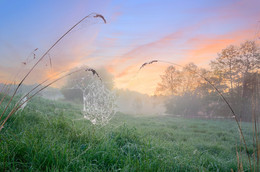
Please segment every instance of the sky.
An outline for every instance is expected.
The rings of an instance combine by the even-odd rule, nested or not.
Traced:
[[[255,39],[260,29],[260,0],[203,0],[185,1],[163,0],[97,0],[93,1],[87,0],[36,0],[0,0],[0,82],[8,82],[19,79],[56,40],[81,19],[92,12],[102,14],[108,23],[104,24],[100,18],[89,18],[80,24],[54,47],[25,82],[29,84],[34,84],[58,72],[70,70],[78,66],[86,65],[95,69],[103,67],[114,77],[115,88],[132,90],[151,95],[153,94],[162,74],[167,66],[166,64],[153,64],[138,72],[139,67],[144,63],[156,59],[165,60],[183,65],[192,62],[201,67],[207,67],[210,61],[217,57],[217,53],[229,45],[239,45],[242,41]],[[35,60],[31,52],[37,48]],[[48,59],[51,58],[52,64]]]

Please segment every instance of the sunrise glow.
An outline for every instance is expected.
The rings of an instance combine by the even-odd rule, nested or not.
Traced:
[[[78,66],[86,65],[95,68],[105,67],[114,77],[115,88],[129,89],[152,95],[159,80],[160,76],[167,66],[162,64],[156,64],[138,73],[139,67],[147,61],[155,59],[165,60],[178,63],[183,65],[192,62],[201,67],[207,67],[211,59],[216,58],[219,51],[231,44],[238,45],[243,40],[255,39],[260,17],[259,7],[260,2],[256,0],[244,1],[204,1],[204,0],[188,2],[184,5],[176,1],[130,1],[126,2],[116,1],[65,1],[62,6],[58,1],[49,1],[29,3],[29,1],[10,2],[5,0],[0,2],[0,19],[2,27],[0,27],[0,70],[1,82],[11,81],[11,77],[18,69],[33,49],[40,48],[35,54],[39,58],[46,49],[71,26],[84,16],[92,12],[98,12],[106,17],[107,25],[98,20],[88,20],[73,31],[50,52],[53,65],[51,69],[47,58],[35,74],[26,80],[28,84],[36,83],[56,73],[72,69]]]

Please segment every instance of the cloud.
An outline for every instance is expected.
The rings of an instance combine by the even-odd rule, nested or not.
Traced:
[[[150,95],[153,95],[155,90],[157,86],[157,83],[160,82],[160,75],[162,75],[167,67],[168,67],[168,64],[161,63],[157,63],[149,65],[146,66],[139,71],[140,66],[144,63],[138,63],[131,65],[124,70],[115,77],[115,84],[117,88],[126,89],[139,92]]]
[[[246,39],[251,39],[255,31],[256,22],[260,20],[260,13],[259,8],[260,4],[259,0],[246,1],[218,2],[217,5],[203,4],[204,8],[194,9],[185,14],[180,14],[170,13],[176,15],[180,15],[180,19],[186,19],[180,25],[172,26],[170,20],[176,18],[169,16],[165,16],[161,21],[162,26],[149,29],[145,35],[139,35],[143,39],[147,39],[139,42],[137,34],[134,38],[127,39],[135,33],[141,33],[136,28],[142,29],[141,26],[130,28],[126,28],[121,24],[129,24],[129,19],[134,20],[132,16],[128,16],[129,11],[123,11],[120,6],[110,8],[108,1],[104,4],[109,7],[105,13],[109,22],[104,28],[101,36],[98,36],[100,30],[98,26],[92,26],[92,23],[87,24],[88,27],[82,28],[70,34],[50,53],[53,63],[53,69],[45,69],[43,64],[48,64],[48,61],[43,61],[42,67],[35,73],[42,72],[38,77],[34,76],[28,81],[33,83],[37,80],[50,76],[55,73],[73,68],[85,64],[94,67],[101,65],[105,65],[106,69],[115,76],[115,85],[119,88],[129,87],[150,94],[159,80],[158,74],[164,71],[165,66],[153,65],[153,68],[148,67],[139,73],[137,79],[135,76],[141,64],[147,61],[155,59],[160,59],[183,64],[191,62],[204,66],[209,60],[215,58],[222,49],[231,44],[238,44]],[[1,51],[1,55],[8,59],[17,59],[17,56],[21,57],[26,53],[6,43],[3,48],[7,52]],[[4,66],[0,68],[1,80],[8,80],[9,75],[18,65],[17,61],[16,67],[11,65],[10,69]],[[85,12],[89,7],[80,4],[75,7],[80,14]],[[159,38],[154,36],[162,35],[162,31],[158,29],[167,30],[164,35]],[[147,11],[145,16],[149,15],[151,11]],[[133,9],[129,9],[131,13],[136,11]],[[159,12],[156,16],[164,16]],[[149,18],[148,22],[155,22]],[[99,7],[99,3],[93,6]],[[140,20],[143,16],[138,16]],[[131,79],[131,84],[128,83]],[[191,14],[195,16],[188,16]]]
[[[138,46],[127,52],[118,57],[111,60],[107,66],[108,66],[108,71],[110,71],[116,75],[116,77],[122,77],[128,74],[130,70],[134,67],[136,68],[136,64],[140,65],[144,63],[146,61],[150,60],[154,58],[165,58],[164,54],[170,54],[175,51],[175,53],[178,51],[173,45],[184,37],[185,37],[185,34],[197,29],[203,23],[199,23],[199,24],[182,29],[171,33],[155,41]]]
[[[217,53],[218,53],[223,49],[230,45],[235,45],[239,44],[244,41],[253,38],[252,35],[255,29],[254,27],[249,27],[249,28],[242,30],[237,30],[236,32],[232,32],[225,34],[217,36],[208,36],[202,35],[189,39],[186,43],[189,47],[193,47],[187,51],[185,56],[187,57],[181,62],[184,63],[194,62],[197,64],[208,62],[208,61],[217,57]]]
[[[260,1],[258,0],[242,0],[238,1],[229,1],[231,2],[225,1],[225,3],[220,3],[211,7],[207,6],[208,7],[194,9],[192,10],[194,13],[207,14],[214,14],[215,17],[211,19],[214,21],[217,19],[220,21],[223,20],[237,19],[241,21],[244,20],[248,20],[252,19],[254,20],[258,20],[260,16],[260,12],[258,7],[260,6]]]
[[[189,34],[193,31],[209,23],[212,22],[208,20],[194,26],[188,27],[176,32],[167,35],[156,41],[139,46],[124,54],[118,58],[113,59],[109,66],[109,71],[115,74],[115,85],[120,88],[127,88],[149,94],[152,94],[156,86],[156,82],[159,82],[158,75],[151,76],[153,73],[148,73],[142,77],[140,83],[136,82],[130,86],[127,84],[130,79],[133,75],[132,73],[136,72],[142,63],[146,61],[151,60],[151,58],[166,60],[179,63],[183,65],[192,62],[200,66],[207,67],[209,60],[216,58],[218,52],[219,52],[226,47],[231,44],[235,44],[236,45],[248,39],[252,39],[256,28],[254,25],[250,25],[244,28],[238,28],[234,32],[233,30],[222,34]],[[162,67],[155,67],[155,71],[162,71],[165,69]]]

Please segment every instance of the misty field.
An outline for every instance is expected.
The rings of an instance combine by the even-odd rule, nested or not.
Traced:
[[[108,171],[166,171],[214,171],[260,172],[260,42],[260,0],[238,1],[171,1],[167,0],[157,1],[84,1],[80,0],[68,1],[14,1],[0,0],[0,68],[0,171]]]
[[[2,131],[0,145],[0,171],[113,171],[228,171],[237,169],[237,160],[236,149],[239,154],[241,148],[238,129],[234,121],[191,119],[178,118],[169,116],[146,116],[140,117],[119,113],[116,114],[111,123],[103,127],[94,126],[89,120],[78,120],[82,118],[81,109],[75,105],[62,102],[56,102],[40,98],[36,98],[22,111],[18,111],[9,121]],[[249,154],[252,154],[253,150],[251,135],[252,127],[250,123],[242,123],[243,130],[248,144]],[[248,171],[246,154],[244,152],[239,156],[243,161],[243,170]]]

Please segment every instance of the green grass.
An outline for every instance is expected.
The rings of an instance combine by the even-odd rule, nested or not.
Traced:
[[[93,126],[88,120],[79,120],[82,116],[79,107],[70,104],[55,102],[42,99],[36,98],[21,112],[16,113],[9,121],[0,134],[0,171],[228,171],[237,169],[236,154],[236,145],[239,144],[239,136],[236,124],[232,121],[219,121],[192,119],[186,119],[170,117],[136,117],[118,113],[109,125],[102,127]],[[249,147],[249,153],[252,153],[251,124],[242,123],[243,128]],[[248,169],[247,161],[245,153],[242,154],[243,160],[244,170]]]

